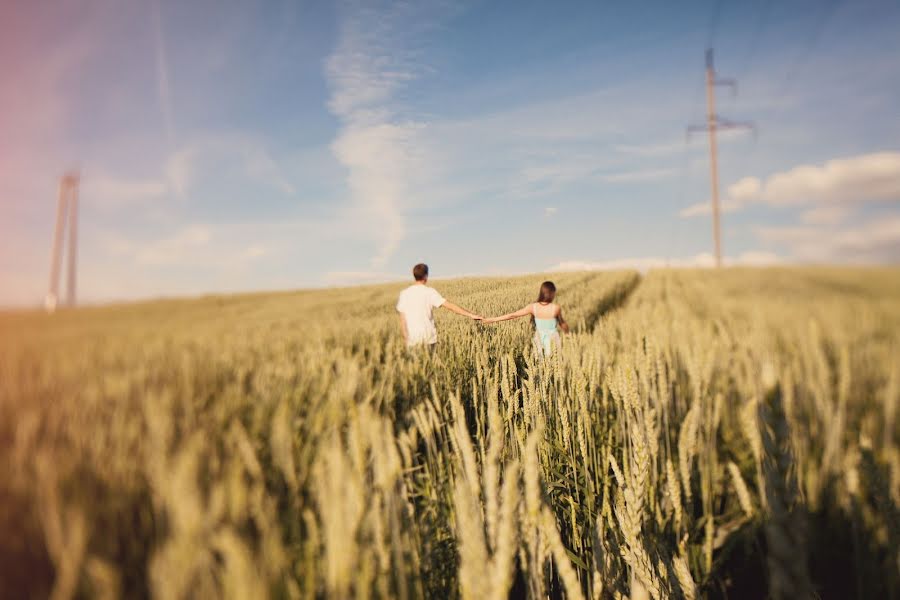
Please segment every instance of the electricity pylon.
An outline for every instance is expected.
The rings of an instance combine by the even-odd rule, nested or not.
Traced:
[[[692,125],[687,128],[688,138],[692,132],[707,131],[709,135],[711,182],[712,198],[713,233],[715,252],[715,261],[716,267],[720,267],[722,262],[721,247],[719,192],[717,148],[716,132],[720,130],[739,129],[748,129],[756,132],[755,124],[748,122],[735,122],[719,117],[716,112],[715,103],[715,86],[729,86],[735,94],[738,85],[733,78],[721,79],[716,76],[713,61],[713,49],[706,49],[706,78],[707,122],[703,125]]]
[[[51,264],[49,288],[45,301],[45,307],[48,312],[53,312],[58,305],[60,271],[62,259],[64,238],[68,227],[68,244],[67,301],[68,306],[75,306],[76,300],[77,240],[79,175],[75,173],[67,173],[60,180],[55,229],[51,254]]]

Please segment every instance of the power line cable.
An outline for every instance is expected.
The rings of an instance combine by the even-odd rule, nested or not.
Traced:
[[[715,0],[715,2],[709,24],[707,40],[707,47],[710,48],[714,46],[717,31],[719,24],[723,2],[723,0]]]
[[[740,66],[737,72],[736,80],[746,80],[747,74],[751,71],[750,67],[751,63],[755,58],[764,30],[768,28],[770,11],[772,3],[771,0],[765,0],[761,8],[757,13],[753,32]],[[754,135],[754,142],[751,148],[746,152],[741,154],[742,162],[747,163],[756,156],[759,146],[757,138],[759,136]],[[736,104],[740,103],[740,96],[736,95]],[[755,130],[757,134],[759,130]]]
[[[757,17],[751,39],[740,66],[736,71],[736,78],[740,80],[746,78],[746,74],[750,71],[749,67],[752,59],[754,59],[759,46],[759,41],[762,36],[763,31],[767,28],[769,15],[771,6],[771,0],[765,0],[757,14]]]
[[[827,23],[836,12],[841,3],[841,0],[833,0],[825,4],[823,9],[819,11],[810,36],[807,40],[805,47],[791,65],[785,75],[781,91],[776,95],[783,98],[793,87],[800,75],[801,70],[818,44],[821,35]]]

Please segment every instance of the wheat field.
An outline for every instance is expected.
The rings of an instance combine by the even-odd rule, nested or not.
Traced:
[[[776,268],[553,274],[572,332],[549,360],[533,356],[527,320],[485,326],[438,310],[439,347],[433,355],[405,350],[393,306],[402,284],[138,303],[44,314],[14,311],[0,316],[0,595],[4,598],[464,598],[900,598],[900,455],[897,444],[900,391],[900,269]],[[532,301],[545,274],[510,278],[473,278],[432,283],[445,297],[480,314],[499,315]]]

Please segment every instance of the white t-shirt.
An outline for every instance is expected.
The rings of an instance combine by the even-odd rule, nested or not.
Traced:
[[[433,309],[444,305],[445,299],[434,289],[422,284],[414,284],[401,292],[396,307],[397,311],[404,315],[408,334],[408,345],[427,344],[433,344],[437,342],[437,333],[433,318]]]

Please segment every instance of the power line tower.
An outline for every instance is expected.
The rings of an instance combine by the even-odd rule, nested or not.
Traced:
[[[709,135],[711,181],[713,226],[713,233],[715,252],[715,261],[716,267],[721,267],[721,243],[720,220],[717,143],[716,133],[721,130],[738,129],[746,129],[756,131],[755,124],[748,122],[735,122],[719,117],[716,112],[715,103],[715,86],[726,86],[731,88],[734,94],[738,88],[735,79],[717,77],[715,72],[713,58],[713,49],[706,49],[706,80],[707,122],[702,125],[692,125],[687,128],[688,138],[691,133],[706,131]]]
[[[63,245],[66,231],[68,227],[68,242],[67,303],[70,307],[76,304],[77,237],[79,175],[75,173],[67,173],[60,178],[55,230],[51,254],[51,266],[49,288],[45,301],[45,307],[48,312],[53,312],[57,307],[59,295],[60,272],[63,253]]]

